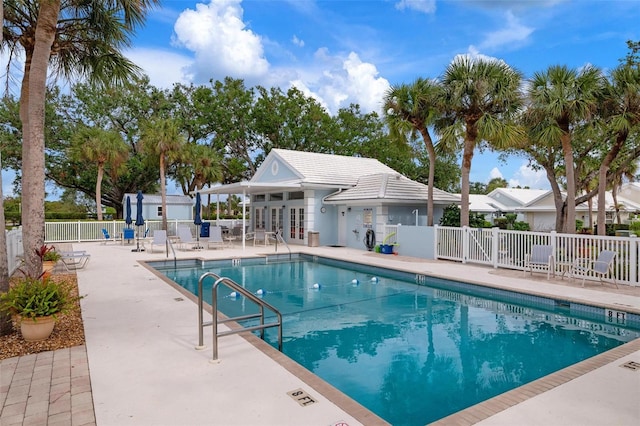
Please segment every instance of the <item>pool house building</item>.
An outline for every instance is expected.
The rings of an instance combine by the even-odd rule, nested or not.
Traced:
[[[244,224],[250,230],[262,229],[273,232],[280,231],[288,245],[302,245],[342,246],[364,250],[374,235],[380,243],[386,234],[385,226],[392,225],[421,226],[426,229],[427,186],[404,177],[396,171],[375,159],[277,149],[272,149],[251,180],[202,190],[200,194],[242,194],[242,198],[250,197],[249,212],[250,222]],[[447,205],[460,202],[460,197],[434,188],[434,222],[438,221]]]

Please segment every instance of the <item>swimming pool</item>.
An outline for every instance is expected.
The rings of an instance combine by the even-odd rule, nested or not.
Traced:
[[[402,272],[309,256],[301,256],[293,262],[267,262],[263,259],[242,259],[239,265],[231,261],[187,261],[151,264],[172,280],[195,294],[198,278],[206,271],[229,277],[254,293],[259,293],[283,313],[284,353],[394,425],[428,423],[639,337],[638,317],[629,317],[627,327],[606,323],[600,308],[570,304],[555,300],[491,289]],[[229,317],[255,312],[254,308],[242,298],[230,296],[230,289],[220,288],[219,309]],[[213,280],[209,280],[204,296],[209,301]],[[275,344],[275,332],[267,332],[267,340]]]

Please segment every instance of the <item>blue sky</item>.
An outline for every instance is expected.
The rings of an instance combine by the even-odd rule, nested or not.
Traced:
[[[139,31],[127,55],[145,70],[154,85],[170,88],[175,82],[205,84],[211,79],[223,79],[226,75],[244,79],[247,85],[279,86],[284,89],[294,85],[320,102],[331,112],[350,103],[359,103],[365,111],[379,111],[381,98],[390,85],[411,82],[418,77],[439,77],[456,55],[480,55],[503,60],[529,77],[551,65],[562,64],[576,69],[590,63],[606,71],[614,68],[627,53],[626,40],[640,40],[640,8],[636,0],[514,0],[376,0],[340,0],[327,1],[305,0],[219,0],[206,1],[164,0],[161,7],[151,12],[144,28]],[[511,183],[546,189],[548,185],[544,176],[529,170],[524,159],[511,157],[506,164],[498,162],[497,155],[486,152],[475,156],[472,164],[471,181],[487,182],[491,177],[502,176]]]

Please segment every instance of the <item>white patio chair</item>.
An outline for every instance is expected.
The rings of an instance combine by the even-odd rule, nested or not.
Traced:
[[[154,230],[153,233],[153,238],[151,242],[150,248],[150,252],[153,253],[154,251],[154,246],[159,247],[161,247],[162,251],[165,251],[167,246],[167,237],[166,230]]]
[[[71,271],[84,268],[90,259],[90,254],[85,251],[66,251],[64,252],[60,252],[61,258],[62,263],[67,270],[67,271]]]
[[[201,243],[206,243],[208,248],[224,248],[225,244],[222,235],[222,228],[219,226],[214,226],[210,228],[210,235],[208,239],[201,239]]]
[[[179,249],[185,250],[189,250],[198,249],[198,242],[194,238],[188,226],[178,226],[177,231]]]
[[[604,276],[610,274],[614,284],[618,289],[617,281],[613,270],[614,260],[617,254],[614,251],[604,250],[599,253],[596,261],[588,258],[579,258],[575,260],[571,272],[572,279],[577,275],[582,276],[582,287],[584,287],[586,276],[597,276],[599,279],[601,284],[604,284]]]
[[[531,252],[525,259],[525,268],[524,272],[526,276],[527,269],[531,275],[535,272],[542,272],[547,271],[547,279],[549,279],[552,272],[555,274],[555,270],[553,250],[553,246],[549,245],[532,245]]]
[[[265,246],[269,244],[268,243],[266,232],[264,229],[256,229],[254,233],[253,234],[253,245],[255,246],[257,241],[259,241],[263,242]]]

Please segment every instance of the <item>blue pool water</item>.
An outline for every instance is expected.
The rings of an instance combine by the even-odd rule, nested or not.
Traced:
[[[638,328],[604,323],[604,315],[587,306],[578,316],[569,316],[567,304],[536,297],[511,294],[449,281],[332,260],[309,258],[314,261],[297,260],[290,262],[265,264],[265,260],[243,259],[241,265],[233,266],[231,261],[192,262],[173,267],[152,265],[178,284],[196,294],[198,278],[207,271],[228,277],[255,293],[262,289],[263,297],[283,313],[284,353],[394,425],[422,425],[436,420],[639,337]],[[231,289],[219,287],[219,309],[229,317],[256,312],[256,308],[242,298],[230,297]],[[205,280],[205,300],[210,303],[213,278]],[[276,333],[272,328],[265,338],[276,346]],[[492,292],[492,298],[484,297],[483,293]]]

